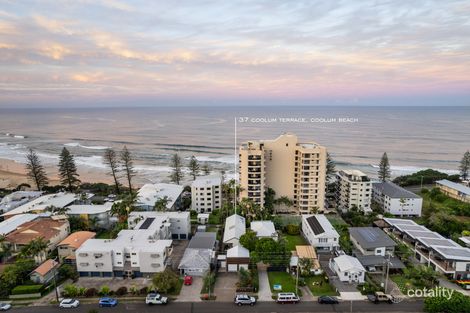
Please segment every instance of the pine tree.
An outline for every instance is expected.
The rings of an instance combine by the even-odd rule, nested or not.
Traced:
[[[173,156],[171,161],[172,173],[170,177],[172,182],[179,184],[181,180],[183,177],[182,167],[182,163],[181,159],[177,153],[176,152]]]
[[[388,153],[384,152],[379,165],[378,176],[380,180],[384,182],[391,177],[391,173],[390,166],[387,154]]]
[[[210,167],[209,166],[206,162],[202,167],[202,172],[203,170],[204,175],[210,175],[211,171]]]
[[[48,185],[48,179],[44,168],[38,156],[34,150],[30,148],[26,156],[26,162],[27,175],[36,185],[38,191],[42,190],[42,188]]]
[[[469,178],[470,164],[470,151],[467,150],[464,154],[464,155],[460,163],[459,169],[462,180],[466,180]]]
[[[79,176],[75,163],[73,155],[64,147],[60,155],[59,168],[59,173],[61,184],[67,187],[69,191],[71,191],[80,184]]]
[[[115,190],[117,194],[120,194],[120,184],[118,179],[119,165],[119,164],[116,153],[113,149],[110,148],[105,150],[104,157],[104,163],[108,165],[110,169],[110,173],[113,177],[115,185]]]
[[[133,158],[130,152],[125,145],[123,149],[121,152],[121,162],[127,178],[129,190],[130,193],[132,193],[132,177],[133,177],[135,173],[133,165]]]
[[[335,163],[332,158],[330,154],[330,153],[327,152],[326,169],[326,177],[327,181],[329,181],[336,171],[335,167]]]
[[[194,181],[199,174],[200,168],[200,167],[198,162],[194,155],[190,159],[189,165],[188,166],[190,173],[190,174],[193,178]]]

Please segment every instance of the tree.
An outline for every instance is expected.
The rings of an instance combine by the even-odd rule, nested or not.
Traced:
[[[164,198],[159,198],[155,203],[154,207],[156,211],[162,212],[166,211],[168,203],[170,202],[170,199],[166,196],[162,197]]]
[[[71,233],[79,231],[84,231],[89,230],[89,226],[86,219],[85,218],[77,216],[69,216],[68,221],[69,219],[70,229]]]
[[[210,175],[211,170],[208,164],[206,163],[204,165],[203,163],[202,169],[202,173],[203,171],[204,175]]]
[[[109,148],[105,150],[104,157],[104,163],[108,165],[110,170],[110,174],[112,175],[114,182],[115,190],[116,194],[120,194],[120,185],[118,177],[119,167],[119,161],[118,161],[116,152],[113,149]]]
[[[429,313],[465,313],[470,312],[470,297],[463,294],[459,292],[453,292],[450,298],[444,295],[432,297],[424,297],[424,306],[423,311]]]
[[[281,238],[277,241],[276,241],[271,238],[262,238],[257,241],[255,250],[252,257],[255,262],[261,261],[266,264],[269,264],[275,266],[284,266],[288,265],[290,260],[291,254],[287,247],[285,239]]]
[[[4,259],[8,259],[11,255],[12,251],[12,249],[11,245],[7,244],[6,239],[7,238],[3,235],[0,235],[0,262],[3,262]]]
[[[46,241],[43,237],[37,237],[31,241],[25,246],[21,249],[20,254],[21,256],[26,257],[28,258],[33,257],[39,262],[37,263],[41,263],[45,260],[46,256],[46,249],[48,248],[49,242],[50,241]]]
[[[156,291],[163,293],[167,293],[170,291],[175,289],[178,284],[179,280],[179,278],[177,274],[169,268],[167,268],[162,272],[157,273],[153,276],[152,280],[152,284]]]
[[[332,158],[329,152],[327,152],[326,167],[326,177],[327,183],[330,181],[331,177],[335,174],[336,170],[335,167],[335,163]]]
[[[310,271],[313,265],[313,263],[312,259],[308,258],[300,258],[298,262],[299,270],[301,272],[299,272],[301,276],[308,276],[310,275]]]
[[[250,230],[249,229],[246,233],[241,236],[239,241],[241,245],[247,249],[251,252],[255,250],[257,242],[258,242],[258,237],[257,237],[255,232]]]
[[[133,158],[130,152],[125,145],[123,149],[121,152],[121,162],[127,178],[129,190],[129,193],[132,193],[132,178],[135,174],[134,168],[133,165]]]
[[[61,184],[67,187],[69,191],[73,191],[80,183],[79,177],[73,155],[64,147],[60,155],[59,166],[59,173]]]
[[[208,273],[203,277],[204,283],[203,289],[205,289],[209,295],[210,298],[211,292],[215,283],[216,279],[215,273],[211,272]]]
[[[199,174],[200,168],[200,167],[198,162],[194,155],[190,159],[189,165],[188,166],[190,174],[193,178],[194,181]]]
[[[249,271],[242,267],[239,271],[239,275],[238,287],[248,287],[252,285],[252,279],[251,274]]]
[[[182,162],[180,156],[176,153],[172,156],[171,163],[172,173],[170,177],[172,182],[179,185],[184,175],[183,176],[182,167]]]
[[[37,190],[42,190],[42,188],[48,185],[48,179],[44,168],[37,154],[34,150],[30,148],[26,156],[26,161],[27,177],[35,183]]]
[[[387,154],[388,153],[384,152],[379,165],[378,176],[380,180],[384,182],[391,177],[391,173],[390,166]]]
[[[137,200],[137,194],[133,192],[124,197],[123,199],[115,202],[114,203],[111,208],[111,215],[116,216],[118,216],[118,219],[120,223],[126,223],[130,212],[134,211],[135,209],[135,204]]]
[[[464,154],[464,155],[460,163],[459,169],[462,180],[466,180],[469,178],[470,164],[470,151],[467,150]]]

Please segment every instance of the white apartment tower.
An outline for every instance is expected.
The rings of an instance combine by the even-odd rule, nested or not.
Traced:
[[[222,178],[221,176],[201,176],[196,179],[191,186],[192,204],[192,209],[200,213],[208,212],[209,213],[216,209],[220,209],[222,204],[222,197],[221,193]]]
[[[276,193],[277,198],[285,196],[293,202],[292,213],[308,214],[317,209],[323,209],[324,205],[326,169],[326,148],[314,143],[299,143],[297,136],[291,133],[286,133],[273,140],[250,141],[241,145],[239,151],[241,198],[248,198],[263,207],[264,201],[264,193],[267,188],[272,188]]]
[[[355,205],[360,210],[366,213],[371,211],[371,201],[372,187],[370,179],[362,172],[358,170],[342,170],[337,173],[337,182],[336,197],[338,209],[345,211],[352,209]]]

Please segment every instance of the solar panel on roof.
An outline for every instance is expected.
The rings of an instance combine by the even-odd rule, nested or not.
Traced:
[[[396,225],[413,225],[417,224],[415,222],[410,220],[394,219],[387,219],[391,222]]]
[[[155,219],[156,218],[151,217],[150,218],[146,218],[146,219],[142,224],[139,229],[148,229],[151,224],[152,224]]]
[[[426,228],[422,226],[416,225],[401,225],[398,227],[402,230],[426,230]]]
[[[439,247],[435,249],[450,256],[463,257],[470,258],[470,250],[463,248],[453,248]]]
[[[358,231],[364,239],[368,242],[373,242],[377,240],[377,236],[378,237],[376,232],[372,231],[369,229],[358,229]]]
[[[439,246],[457,247],[457,244],[454,242],[450,240],[446,239],[442,239],[424,238],[420,238],[419,240],[424,244],[430,246],[434,245]]]
[[[444,238],[440,235],[436,233],[429,231],[406,231],[407,234],[415,238],[430,238],[441,239]]]
[[[325,232],[324,230],[315,216],[312,216],[308,218],[307,221],[309,225],[313,231],[315,235],[317,235]]]

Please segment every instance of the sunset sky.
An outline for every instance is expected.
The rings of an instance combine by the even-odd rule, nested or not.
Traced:
[[[36,1],[1,0],[0,8],[0,107],[29,106],[156,105],[290,104],[345,105],[470,105],[470,1],[433,1],[253,1],[116,1],[112,0]]]

